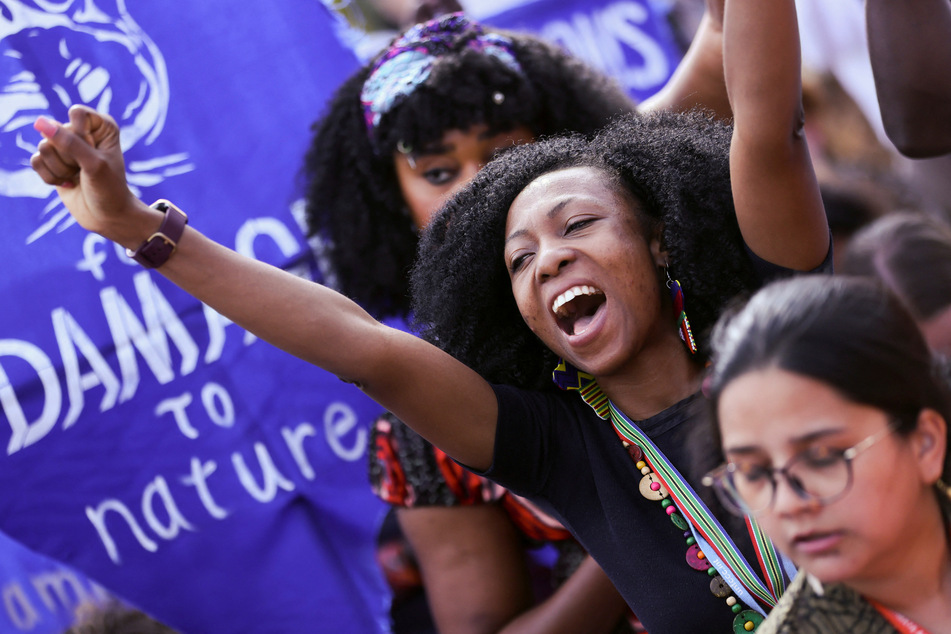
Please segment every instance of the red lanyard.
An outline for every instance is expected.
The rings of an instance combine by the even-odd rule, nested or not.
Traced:
[[[903,615],[890,609],[871,599],[866,599],[896,630],[902,634],[929,634],[928,631]]]
[[[866,601],[876,609],[896,630],[902,634],[930,634],[927,630],[905,616],[884,606],[876,601],[866,598]]]

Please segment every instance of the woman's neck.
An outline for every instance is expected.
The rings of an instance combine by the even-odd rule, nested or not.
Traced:
[[[948,529],[938,510],[937,518],[931,520],[919,531],[914,532],[920,537],[907,540],[892,574],[876,579],[849,584],[862,595],[885,607],[906,617],[927,630],[931,634],[951,634],[951,551]]]
[[[702,369],[689,354],[680,341],[673,350],[668,346],[656,346],[648,350],[644,350],[621,371],[608,376],[598,376],[597,380],[602,390],[621,411],[634,420],[642,420],[658,413],[700,390]]]

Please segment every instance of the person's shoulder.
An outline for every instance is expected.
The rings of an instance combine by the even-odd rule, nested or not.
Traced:
[[[530,390],[513,386],[496,384],[491,386],[496,394],[501,411],[524,417],[532,413],[536,417],[548,417],[583,422],[600,419],[597,413],[582,398],[577,390],[562,390],[554,388],[547,390]]]
[[[774,634],[812,631],[796,629],[798,622],[797,615],[801,613],[808,602],[806,597],[810,593],[805,574],[798,574],[766,619],[757,629],[758,634]]]
[[[838,584],[822,585],[805,573],[799,573],[768,617],[756,631],[760,634],[825,634],[829,632],[846,632],[861,631],[867,634],[894,634],[895,631],[879,613],[855,591],[844,585]]]

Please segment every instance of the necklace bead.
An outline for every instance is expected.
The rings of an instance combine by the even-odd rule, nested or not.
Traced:
[[[735,615],[733,623],[733,631],[738,634],[755,631],[756,627],[762,622],[763,618],[757,611],[745,609],[733,594],[732,589],[723,579],[697,544],[696,539],[691,533],[687,520],[679,513],[676,504],[670,499],[668,491],[653,472],[649,465],[642,459],[643,453],[638,447],[625,441],[624,446],[635,461],[635,466],[643,476],[639,484],[639,490],[642,496],[649,500],[659,501],[661,506],[677,527],[681,529],[687,546],[686,561],[694,569],[706,573],[711,577],[710,588],[712,594],[718,598],[725,598],[727,605]]]
[[[679,513],[675,513],[671,515],[670,514],[670,518],[674,524],[674,525],[683,530],[689,529],[688,521]]]
[[[719,598],[726,598],[727,605],[732,606],[737,600],[731,596],[732,590],[726,582],[722,578],[721,576],[717,575],[712,579],[710,584],[711,592],[713,595]],[[732,598],[733,603],[729,602]]]
[[[743,610],[737,614],[734,620],[733,629],[736,634],[744,634],[747,632],[754,632],[764,619],[762,615],[753,610]]]

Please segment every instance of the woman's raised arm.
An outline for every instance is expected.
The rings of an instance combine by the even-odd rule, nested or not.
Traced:
[[[464,463],[483,470],[491,465],[498,404],[489,385],[475,372],[433,346],[412,335],[381,325],[351,300],[327,288],[239,254],[216,243],[194,229],[186,228],[172,257],[159,269],[170,281],[241,326],[279,348],[359,385],[365,392],[437,446]],[[47,183],[57,186],[61,198],[80,225],[127,248],[135,249],[158,229],[163,215],[136,198],[127,187],[117,125],[111,118],[81,105],[69,110],[69,124],[62,125],[42,117],[35,125],[45,138],[32,158],[32,166]]]
[[[810,270],[822,263],[829,249],[829,230],[803,128],[800,43],[794,0],[726,0],[724,16],[724,58],[726,85],[734,115],[734,128],[730,157],[731,180],[738,222],[747,245],[760,257],[775,264],[798,270]]]

